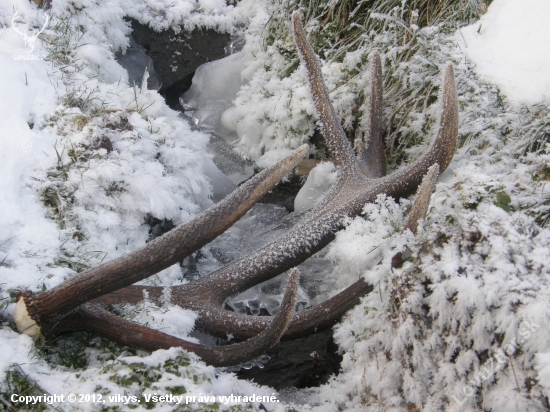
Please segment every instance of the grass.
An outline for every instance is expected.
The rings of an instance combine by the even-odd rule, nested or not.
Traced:
[[[547,144],[550,143],[550,108],[544,104],[538,104],[528,107],[523,107],[520,113],[521,117],[521,123],[523,126],[519,132],[524,142],[523,155],[530,153],[540,153],[547,150]]]
[[[87,114],[91,117],[99,116],[103,110],[108,106],[100,99],[98,93],[99,91],[97,87],[92,89],[85,85],[80,85],[74,87],[63,96],[60,99],[61,104],[69,108],[78,108],[82,113]]]
[[[54,66],[60,69],[66,77],[69,81],[74,74],[80,72],[84,67],[81,62],[78,62],[75,57],[75,51],[84,45],[83,40],[84,33],[79,27],[72,23],[70,19],[53,19],[54,24],[51,28],[51,36],[44,36],[45,48],[47,52],[46,60],[51,62]]]
[[[24,372],[20,365],[14,364],[6,371],[4,378],[4,387],[0,395],[0,405],[7,411],[19,411],[23,410],[28,411],[45,411],[56,410],[53,406],[43,402],[28,404],[17,402],[12,402],[11,397],[12,394],[17,394],[21,396],[38,396],[49,395],[39,385]]]
[[[275,11],[266,28],[264,39],[264,48],[275,47],[289,62],[280,73],[281,78],[290,75],[298,66],[299,60],[293,43],[289,25],[289,16],[293,10],[301,9],[309,39],[316,53],[327,62],[342,62],[350,52],[361,53],[360,63],[345,72],[345,78],[340,85],[355,86],[357,98],[352,113],[356,113],[356,119],[346,131],[351,139],[363,133],[362,118],[366,112],[364,91],[356,86],[365,72],[370,70],[369,55],[374,51],[381,53],[384,75],[384,125],[387,157],[390,165],[397,165],[408,159],[407,149],[423,143],[424,137],[434,127],[436,116],[428,109],[438,100],[439,90],[437,79],[440,74],[440,69],[449,58],[442,50],[446,43],[451,47],[445,35],[477,19],[485,6],[481,0],[415,0],[404,2],[400,0],[366,1],[349,0],[333,1],[278,0]],[[428,26],[434,26],[432,31],[421,30]],[[412,127],[413,122],[421,127]]]

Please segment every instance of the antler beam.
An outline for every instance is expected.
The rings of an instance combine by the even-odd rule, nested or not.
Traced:
[[[338,172],[336,182],[321,202],[281,237],[256,251],[231,263],[209,275],[191,283],[170,288],[171,303],[199,312],[197,327],[213,334],[224,336],[230,333],[240,339],[252,338],[237,350],[252,356],[267,347],[266,340],[277,341],[288,325],[287,337],[301,336],[332,324],[373,288],[362,279],[322,304],[294,315],[290,321],[289,297],[275,318],[244,316],[224,310],[223,305],[227,298],[280,274],[304,261],[328,244],[343,226],[346,218],[359,215],[366,203],[373,202],[381,193],[397,198],[410,195],[421,185],[408,227],[415,233],[417,220],[425,214],[432,188],[439,171],[443,172],[449,164],[455,151],[458,128],[458,106],[452,65],[445,69],[442,111],[438,134],[431,148],[417,161],[403,170],[386,177],[381,119],[382,111],[382,70],[379,56],[374,53],[367,133],[362,141],[358,142],[355,155],[330,103],[318,61],[305,36],[298,11],[292,14],[292,24],[297,48],[308,75],[308,81],[320,124]],[[174,345],[196,352],[208,362],[217,365],[224,365],[242,359],[231,355],[218,356],[214,354],[219,348],[196,347],[177,338],[120,319],[103,309],[113,304],[134,304],[143,300],[145,291],[150,299],[159,303],[164,288],[131,285],[181,260],[218,236],[239,218],[307,153],[307,146],[301,148],[274,167],[265,171],[239,188],[226,199],[189,222],[168,233],[135,252],[80,274],[49,291],[35,294],[27,290],[20,295],[14,315],[19,328],[26,333],[48,335],[70,330],[82,330],[92,332],[119,342],[153,350]],[[298,276],[294,271],[291,280]]]
[[[200,356],[204,362],[220,367],[235,365],[255,358],[263,354],[277,343],[281,338],[289,325],[295,305],[298,287],[298,270],[294,269],[290,274],[281,306],[271,322],[254,336],[243,342],[225,346],[211,347],[189,342],[162,332],[148,328],[115,315],[105,309],[100,304],[88,303],[81,305],[74,311],[55,324],[49,323],[45,326],[44,334],[48,336],[59,334],[68,331],[82,331],[92,333],[118,342],[122,344],[147,350],[167,349],[171,347],[179,347],[192,352]]]

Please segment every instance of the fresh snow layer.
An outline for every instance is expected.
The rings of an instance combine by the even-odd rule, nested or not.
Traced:
[[[550,55],[549,51],[550,39],[550,0],[494,0],[489,7],[487,13],[477,22],[460,30],[463,37],[457,34],[457,38],[467,57],[476,64],[476,72],[485,80],[498,86],[511,103],[524,104],[533,104],[550,99]]]

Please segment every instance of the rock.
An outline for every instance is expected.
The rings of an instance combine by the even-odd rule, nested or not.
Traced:
[[[272,204],[283,207],[290,212],[294,212],[294,201],[303,184],[301,177],[294,173],[290,173],[288,177],[289,180],[283,182],[279,182],[276,186],[262,197],[257,203],[265,203]]]
[[[132,19],[130,20],[133,31],[132,36],[136,43],[144,48],[146,52],[153,62],[155,70],[162,82],[161,92],[165,95],[167,102],[172,108],[179,108],[178,98],[190,87],[192,78],[195,71],[199,66],[207,62],[223,58],[226,54],[226,47],[230,42],[231,38],[229,34],[218,32],[214,30],[194,30],[190,32],[181,31],[178,35],[172,30],[156,32],[151,28]]]
[[[148,242],[158,237],[171,230],[175,227],[171,219],[160,219],[156,218],[149,213],[147,213],[144,219],[144,223],[149,226],[149,237],[147,241]]]

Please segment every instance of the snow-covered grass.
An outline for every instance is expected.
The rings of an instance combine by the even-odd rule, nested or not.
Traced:
[[[87,335],[73,335],[46,343],[34,342],[15,331],[11,316],[15,294],[24,288],[38,291],[52,287],[85,268],[143,246],[148,236],[148,227],[143,223],[147,213],[182,224],[211,203],[211,183],[202,170],[212,165],[211,155],[207,154],[208,135],[195,131],[173,111],[168,108],[157,92],[129,86],[125,70],[114,60],[114,52],[127,44],[128,24],[123,21],[123,6],[110,3],[108,9],[93,2],[54,2],[51,21],[31,52],[38,60],[15,59],[14,55],[27,55],[22,36],[10,27],[14,9],[25,22],[44,22],[44,12],[31,7],[25,0],[0,4],[1,114],[0,119],[2,180],[0,187],[2,209],[0,221],[1,345],[4,349],[0,357],[2,404],[12,404],[9,398],[12,393],[35,393],[66,394],[73,393],[141,395],[156,392],[182,394],[184,390],[197,395],[259,394],[270,395],[273,391],[222,374],[180,351],[155,352],[154,356],[139,352],[139,360],[128,358],[137,352]],[[192,330],[195,315],[177,308],[160,308],[144,305],[132,311],[124,310],[124,315],[144,324],[153,322],[166,332],[184,337]],[[219,28],[236,26],[233,7],[225,7],[219,12],[215,1],[198,4],[181,2],[189,11],[172,10],[180,18]],[[182,281],[181,270],[177,265],[152,278],[149,282],[177,283]],[[230,409],[231,404],[218,407],[212,402],[200,403],[196,401],[191,408]],[[156,7],[164,17],[171,15],[162,3],[142,4],[138,7]],[[97,404],[74,405],[72,410],[101,409]],[[157,409],[173,410],[172,404],[159,404]],[[104,406],[128,408],[119,401]],[[141,10],[143,17],[153,19],[154,13]],[[55,405],[70,411],[71,404]],[[242,410],[255,409],[244,404]],[[145,400],[142,409],[150,407]]]
[[[363,276],[377,287],[335,329],[336,340],[344,354],[341,373],[322,387],[301,393],[298,410],[336,411],[341,410],[546,410],[550,393],[550,253],[548,238],[550,158],[546,147],[550,132],[549,94],[540,77],[515,76],[524,84],[501,79],[482,51],[491,46],[500,66],[536,63],[545,74],[546,53],[536,52],[537,45],[546,45],[547,25],[530,25],[528,13],[546,8],[545,0],[533,0],[515,12],[519,23],[506,28],[515,40],[528,29],[533,38],[522,59],[494,39],[515,2],[494,0],[480,22],[473,22],[484,9],[479,1],[403,1],[361,2],[353,9],[349,1],[276,2],[245,0],[233,7],[220,0],[182,1],[53,1],[52,22],[36,43],[33,53],[48,56],[46,60],[14,60],[13,55],[26,53],[22,37],[10,27],[14,9],[27,21],[43,22],[43,13],[22,0],[9,0],[0,4],[0,169],[0,317],[0,364],[2,392],[30,390],[54,393],[125,394],[143,399],[138,409],[147,408],[144,395],[159,393],[270,395],[274,391],[240,380],[176,349],[145,354],[91,336],[71,335],[49,344],[36,344],[14,331],[11,316],[16,291],[50,288],[81,270],[141,246],[147,238],[146,213],[182,223],[210,204],[211,185],[205,171],[212,163],[205,150],[209,135],[191,130],[155,91],[128,86],[125,72],[113,58],[114,52],[127,46],[129,29],[123,18],[126,14],[158,29],[206,27],[235,32],[246,26],[244,85],[226,116],[239,136],[237,148],[260,165],[268,165],[315,134],[312,100],[289,33],[288,10],[302,5],[314,48],[323,59],[323,73],[338,115],[352,140],[363,132],[370,77],[369,56],[375,49],[382,55],[385,89],[385,120],[387,151],[393,170],[418,157],[431,144],[437,123],[440,70],[450,60],[455,66],[460,107],[459,147],[451,165],[439,179],[427,218],[417,237],[401,232],[410,200],[397,203],[382,196],[338,235],[328,254],[338,265],[334,274],[342,287]],[[194,315],[173,307],[157,308],[146,303],[135,310],[124,308],[124,315],[184,338],[192,328]],[[182,282],[177,265],[149,280],[159,285]],[[412,254],[401,268],[389,271],[391,257],[406,246]],[[190,406],[191,410],[228,410],[231,406],[207,402]],[[322,160],[330,156],[319,142],[312,148]],[[269,410],[284,410],[283,402],[266,405]],[[95,410],[97,405],[82,404],[75,410]],[[170,404],[157,403],[155,409],[174,410]],[[326,163],[318,175],[333,176]],[[233,405],[254,411],[260,404]]]

